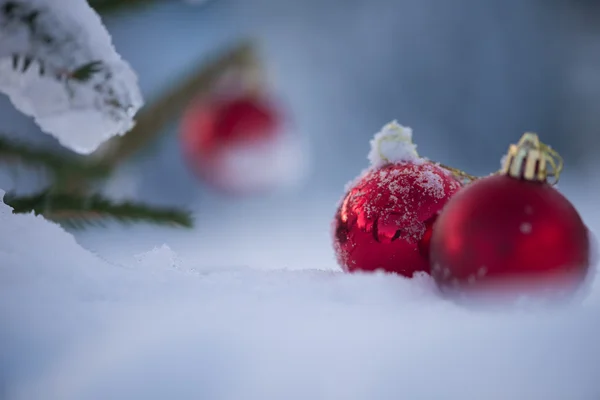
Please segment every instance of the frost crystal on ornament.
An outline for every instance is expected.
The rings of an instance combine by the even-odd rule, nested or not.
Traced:
[[[416,150],[416,146],[412,141],[412,129],[409,127],[405,127],[397,123],[397,121],[392,121],[383,127],[374,137],[371,141],[371,149],[368,155],[368,158],[372,166],[377,168],[390,163],[407,162],[412,162],[416,163],[421,161]]]
[[[98,16],[85,1],[77,0],[44,1],[40,0],[22,0],[16,1],[0,0],[0,91],[7,94],[14,106],[26,115],[31,116],[43,131],[56,137],[62,145],[81,153],[92,153],[102,142],[115,135],[124,134],[134,126],[133,118],[143,102],[134,71],[116,52],[109,35]]]

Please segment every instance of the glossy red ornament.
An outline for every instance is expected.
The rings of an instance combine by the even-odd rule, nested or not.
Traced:
[[[450,200],[436,222],[431,239],[431,255],[432,275],[441,289],[455,289],[459,292],[506,294],[510,295],[535,294],[539,291],[562,294],[574,292],[585,280],[590,264],[590,243],[587,228],[575,208],[558,190],[541,180],[520,178],[506,174],[499,174],[478,180],[468,186]],[[524,166],[513,173],[522,174]]]
[[[183,153],[192,170],[205,181],[222,190],[229,192],[252,192],[272,186],[281,176],[277,174],[282,170],[277,168],[283,156],[282,149],[289,144],[284,142],[282,113],[272,102],[263,97],[248,94],[239,96],[224,96],[197,101],[189,106],[184,115],[181,126],[181,140]]]
[[[401,162],[370,169],[352,185],[344,197],[334,219],[334,246],[338,262],[346,272],[382,270],[410,277],[417,271],[429,272],[429,241],[433,224],[439,212],[451,196],[460,189],[461,185],[450,172],[429,161],[418,159],[413,162]]]

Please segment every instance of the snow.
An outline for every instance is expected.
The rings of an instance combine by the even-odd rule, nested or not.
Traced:
[[[409,127],[404,127],[395,120],[385,125],[378,133],[376,133],[370,143],[371,147],[368,157],[372,167],[380,167],[386,164],[411,161],[416,162],[420,159],[416,150],[416,146],[412,141],[412,129]]]
[[[600,332],[600,289],[596,282],[585,300],[550,308],[474,309],[440,298],[431,279],[423,275],[411,280],[382,274],[347,275],[330,268],[327,260],[301,271],[277,270],[266,271],[248,267],[217,269],[200,266],[203,258],[183,260],[165,243],[120,264],[110,263],[83,249],[62,228],[33,215],[12,215],[8,207],[0,204],[0,360],[0,396],[6,400],[177,399],[415,399],[532,400],[595,399],[600,395],[597,372],[600,367],[600,348],[596,345]]]
[[[435,198],[439,199],[443,199],[448,195],[444,189],[444,181],[440,173],[440,168],[437,168],[426,166],[423,171],[420,177],[416,181],[417,185],[424,189],[425,193],[426,193]],[[453,184],[450,184],[451,188],[455,188],[459,185],[451,183]]]
[[[0,0],[0,91],[7,94],[14,106],[26,115],[31,116],[43,131],[56,137],[62,145],[81,153],[89,154],[108,138],[125,133],[134,126],[133,118],[143,103],[135,73],[115,50],[110,37],[97,14],[90,7],[86,1],[72,0],[49,1],[45,0]],[[85,66],[95,66],[98,70],[83,80],[77,73]]]
[[[227,188],[242,192],[276,188],[293,188],[298,186],[307,175],[310,162],[308,156],[307,147],[300,137],[287,133],[283,133],[274,139],[261,141],[253,144],[243,143],[231,146],[223,152],[220,163],[215,171],[211,171],[212,175],[217,176],[220,184]]]

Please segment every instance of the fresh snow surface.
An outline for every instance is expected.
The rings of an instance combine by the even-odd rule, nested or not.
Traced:
[[[0,91],[8,95],[15,107],[25,114],[32,117],[43,131],[56,137],[62,145],[81,153],[90,153],[108,138],[125,133],[134,126],[134,116],[143,103],[135,73],[115,50],[109,35],[95,11],[83,0],[0,0]],[[86,81],[74,79],[68,75],[90,62],[102,62],[101,68]],[[15,66],[13,63],[13,54],[20,55]],[[30,64],[27,58],[33,60]]]
[[[600,398],[600,345],[600,289],[596,283],[585,300],[551,308],[488,309],[462,306],[440,298],[430,278],[422,276],[412,280],[380,274],[347,276],[331,268],[325,258],[322,265],[309,265],[302,271],[244,268],[212,269],[202,266],[203,254],[198,254],[198,264],[188,257],[184,262],[168,245],[159,244],[121,264],[111,264],[85,250],[58,226],[33,215],[12,215],[8,206],[0,204],[0,398],[7,400],[129,400],[134,399],[273,400],[338,399],[483,400],[592,400]]]
[[[372,167],[377,168],[389,163],[394,163],[411,161],[414,162],[420,159],[416,149],[417,146],[412,142],[412,129],[409,127],[405,127],[397,123],[397,121],[392,121],[384,126],[379,132],[375,134],[373,138],[370,142],[371,148],[368,157]]]

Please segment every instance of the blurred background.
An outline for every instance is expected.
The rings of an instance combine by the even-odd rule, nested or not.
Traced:
[[[290,0],[121,1],[122,7],[109,8],[101,14],[118,52],[136,69],[147,104],[159,100],[163,94],[216,58],[248,39],[253,40],[264,68],[266,94],[282,111],[277,117],[290,140],[284,158],[297,160],[292,171],[274,186],[248,194],[219,191],[193,167],[195,155],[181,150],[192,143],[181,138],[186,114],[201,115],[203,105],[191,104],[172,118],[167,127],[120,165],[103,189],[114,198],[142,200],[151,204],[184,207],[193,210],[196,226],[192,231],[143,225],[112,225],[73,232],[79,242],[103,258],[116,263],[129,263],[135,254],[166,244],[179,256],[178,262],[200,269],[239,267],[302,269],[306,268],[337,269],[330,243],[330,223],[345,185],[368,166],[369,139],[385,124],[393,120],[413,128],[419,154],[480,176],[496,171],[509,143],[515,143],[524,131],[536,131],[565,158],[566,166],[562,187],[580,195],[597,187],[595,162],[600,143],[596,130],[600,122],[600,3],[589,0],[369,0]],[[59,148],[54,139],[41,133],[31,120],[15,111],[6,97],[0,98],[2,133],[50,148]],[[40,178],[29,172],[3,171],[0,188],[28,191],[40,184]],[[266,172],[281,168],[278,163],[259,166]]]

